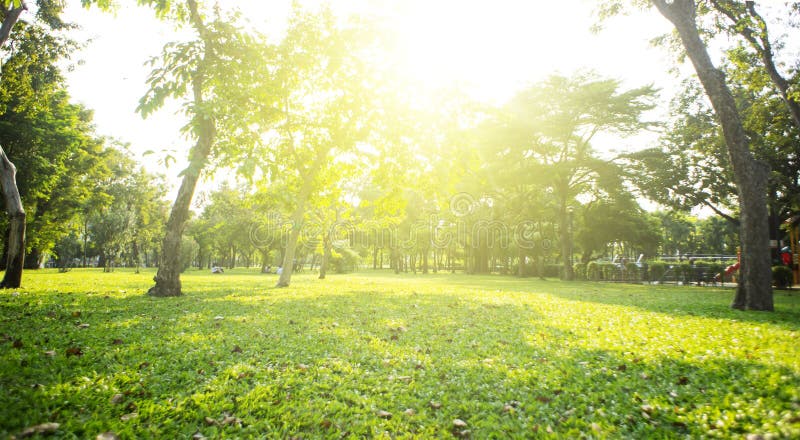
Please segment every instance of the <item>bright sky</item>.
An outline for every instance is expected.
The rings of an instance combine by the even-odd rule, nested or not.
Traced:
[[[586,0],[534,1],[528,0],[496,0],[490,1],[456,0],[330,0],[336,11],[371,11],[386,18],[400,33],[404,74],[421,82],[421,91],[461,84],[475,98],[500,103],[522,87],[555,72],[569,74],[580,69],[592,69],[605,76],[623,79],[629,88],[652,83],[667,89],[663,101],[667,104],[675,80],[667,72],[672,62],[665,51],[650,47],[648,40],[669,30],[668,23],[655,13],[616,19],[599,35],[591,35],[592,11],[597,2]],[[155,19],[151,11],[133,6],[122,7],[115,15],[83,10],[73,0],[67,18],[81,25],[92,42],[73,61],[81,60],[67,76],[73,99],[94,110],[98,133],[129,142],[135,155],[148,150],[174,150],[178,158],[184,157],[189,143],[177,133],[186,120],[176,114],[176,104],[144,120],[134,112],[139,99],[146,92],[147,59],[158,55],[164,43],[176,39],[172,27]],[[289,0],[247,0],[236,2],[251,22],[263,31],[282,28],[289,9]],[[626,149],[640,147],[649,137],[622,140],[604,139],[604,148]],[[174,182],[183,165],[180,161],[166,172],[168,179]],[[151,170],[163,172],[154,157],[148,156],[142,160]],[[307,0],[302,3],[318,3],[318,0]]]

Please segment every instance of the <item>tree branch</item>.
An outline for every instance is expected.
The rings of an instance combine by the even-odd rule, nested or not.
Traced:
[[[17,22],[20,16],[23,11],[27,10],[27,6],[25,2],[21,1],[19,7],[8,10],[6,14],[0,27],[0,47],[2,47],[8,39],[13,27]]]

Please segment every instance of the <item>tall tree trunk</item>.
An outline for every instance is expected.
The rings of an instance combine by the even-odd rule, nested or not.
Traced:
[[[215,134],[215,125],[213,120],[209,117],[196,116],[198,141],[192,150],[189,166],[184,172],[184,176],[168,220],[160,254],[160,260],[154,286],[148,291],[148,295],[160,297],[181,296],[181,284],[180,280],[181,264],[180,251],[182,235],[189,217],[189,211],[198,180],[210,154]],[[198,105],[203,102],[202,93],[202,75],[197,75],[193,82],[195,101]]]
[[[2,188],[6,209],[9,216],[8,240],[6,247],[6,264],[4,277],[0,284],[0,288],[15,288],[20,287],[24,262],[25,248],[26,214],[23,207],[16,182],[16,168],[6,155],[5,151],[0,146],[0,184]]]
[[[303,180],[303,184],[297,200],[297,204],[292,216],[292,229],[288,240],[283,259],[282,272],[275,287],[288,287],[290,284],[295,262],[296,245],[303,227],[303,220],[305,213],[305,206],[311,191],[314,172],[311,175],[305,176]]]
[[[724,74],[715,67],[699,34],[696,22],[696,6],[694,0],[674,0],[669,3],[665,0],[651,0],[660,12],[674,25],[721,124],[732,166],[739,197],[741,216],[740,238],[742,250],[742,271],[744,282],[732,305],[733,308],[770,311],[774,310],[770,265],[768,214],[766,196],[769,166],[754,159],[750,151],[748,140],[732,95],[725,81]]]
[[[329,263],[331,258],[331,254],[332,240],[330,235],[330,231],[327,231],[324,236],[323,241],[323,255],[322,260],[320,266],[319,279],[325,279]]]

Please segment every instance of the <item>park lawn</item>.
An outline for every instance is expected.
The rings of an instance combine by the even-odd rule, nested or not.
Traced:
[[[216,276],[192,270],[183,275],[184,297],[155,299],[143,294],[152,283],[153,272],[74,270],[64,274],[48,270],[24,273],[24,288],[0,292],[0,438],[25,434],[25,429],[50,422],[48,438],[93,438],[108,430],[123,438],[406,438],[463,437],[478,438],[584,437],[599,438],[741,437],[747,434],[771,434],[776,438],[800,438],[800,293],[777,292],[777,313],[745,313],[728,309],[733,291],[714,288],[571,283],[494,276],[432,275],[395,275],[386,272],[336,275],[322,281],[307,273],[295,277],[291,288],[273,289],[277,276],[239,270]]]

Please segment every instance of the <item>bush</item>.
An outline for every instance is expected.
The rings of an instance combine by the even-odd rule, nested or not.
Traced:
[[[648,264],[648,275],[647,273],[648,280],[652,282],[657,281],[662,281],[663,278],[668,268],[668,263],[661,261],[656,261]]]
[[[781,265],[777,265],[772,267],[772,276],[773,284],[776,288],[781,289],[785,289],[791,286],[793,281],[793,277],[792,270],[787,266]]]
[[[625,281],[640,281],[640,269],[638,265],[634,262],[630,262],[625,264]]]
[[[593,281],[599,281],[601,278],[601,274],[600,265],[596,262],[591,262],[586,265],[586,276],[588,280]]]
[[[355,270],[360,257],[357,252],[349,248],[333,248],[331,254],[331,258],[330,263],[336,273],[347,273]]]
[[[548,277],[557,278],[561,277],[563,270],[563,264],[547,264],[544,268],[544,277]]]
[[[587,278],[587,264],[583,263],[576,263],[573,267],[574,274],[576,280],[586,280]]]
[[[619,271],[617,266],[613,263],[603,263],[600,265],[602,277],[601,279],[605,281],[610,281],[615,280]]]

